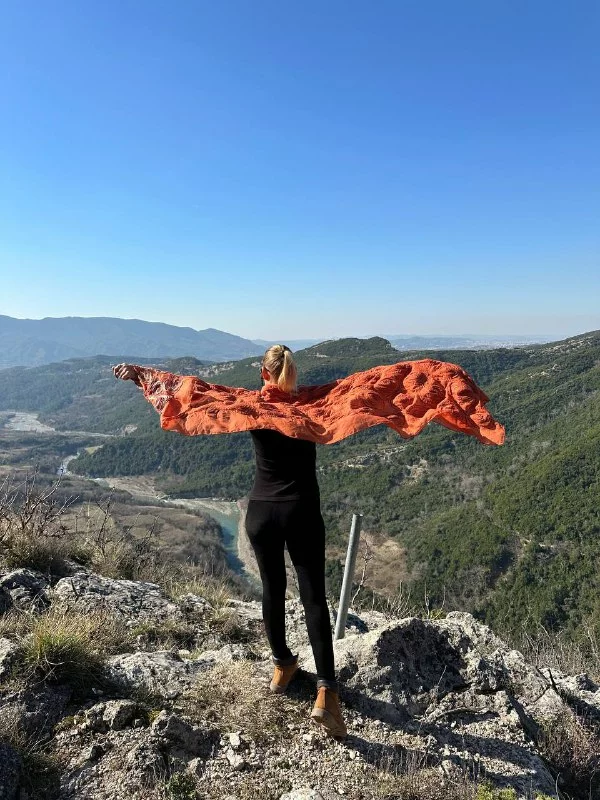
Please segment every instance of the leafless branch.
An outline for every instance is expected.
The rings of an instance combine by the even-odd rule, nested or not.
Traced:
[[[368,570],[368,565],[374,559],[374,554],[370,543],[366,534],[361,534],[360,541],[362,548],[361,552],[362,558],[362,568],[361,577],[359,581],[355,592],[351,600],[350,606],[354,606],[356,600],[361,591],[365,586]]]

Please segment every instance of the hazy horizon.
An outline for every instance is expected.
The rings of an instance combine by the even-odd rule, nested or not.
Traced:
[[[195,331],[214,329],[254,341],[312,341],[316,343],[328,339],[338,339],[351,337],[364,338],[375,336],[380,336],[384,338],[468,338],[497,339],[501,338],[512,339],[525,339],[550,341],[561,338],[583,334],[596,329],[590,328],[579,330],[563,335],[545,332],[539,333],[528,333],[520,331],[497,331],[489,333],[478,331],[437,332],[430,330],[408,332],[404,331],[386,332],[379,330],[360,333],[354,332],[346,332],[321,337],[307,334],[290,336],[267,336],[263,335],[251,336],[242,331],[233,331],[211,326],[191,326],[175,325],[175,327],[190,328]],[[6,316],[23,321],[40,321],[46,319],[114,319],[140,321],[155,324],[162,324],[173,325],[165,320],[149,320],[136,317],[115,317],[111,315],[94,315],[86,316],[78,314],[71,314],[64,317],[57,317],[51,314],[36,318],[28,317],[15,317],[0,310],[0,316]]]

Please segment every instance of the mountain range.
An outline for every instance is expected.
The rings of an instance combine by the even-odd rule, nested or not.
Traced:
[[[107,317],[81,317],[47,318],[38,320],[18,319],[0,314],[0,369],[15,366],[39,366],[72,358],[106,355],[132,360],[144,358],[161,358],[180,356],[191,356],[202,360],[219,362],[239,359],[260,354],[275,341],[266,339],[251,340],[212,328],[201,330],[148,321]],[[548,341],[544,337],[466,335],[462,336],[430,336],[395,335],[386,337],[395,348],[404,351],[423,348],[432,349],[479,349],[502,346],[515,346],[534,341]],[[301,350],[319,343],[319,339],[285,340],[294,351]]]
[[[172,356],[188,355],[211,361],[238,359],[262,353],[264,349],[250,340],[211,328],[201,330],[133,319],[123,319],[106,317],[90,318],[75,317],[23,320],[0,315],[0,368],[15,366],[38,366],[71,358],[86,357],[102,354],[136,358],[161,358]]]

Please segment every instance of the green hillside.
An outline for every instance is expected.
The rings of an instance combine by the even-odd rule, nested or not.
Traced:
[[[154,412],[128,384],[115,380],[111,366],[125,359],[121,357],[97,356],[92,358],[78,358],[33,368],[15,367],[0,370],[0,410],[28,411],[38,413],[40,420],[62,431],[79,430],[102,433],[119,434],[125,425],[136,424],[144,417],[153,418]],[[199,368],[210,363],[189,357],[162,363],[161,366],[183,373],[193,373]],[[143,359],[137,359],[140,364],[158,363]]]
[[[540,624],[577,631],[599,619],[600,502],[600,331],[549,344],[514,349],[398,353],[385,339],[341,340],[319,344],[296,354],[302,384],[325,382],[382,363],[429,356],[463,365],[490,397],[489,410],[507,426],[507,441],[503,448],[485,447],[474,440],[434,425],[409,442],[381,425],[335,445],[318,448],[319,478],[330,546],[343,548],[353,510],[364,513],[363,528],[397,540],[406,550],[412,595],[421,598],[426,590],[431,603],[475,611],[502,630]],[[96,406],[95,429],[113,432],[129,422],[138,426],[131,436],[111,440],[93,454],[82,456],[71,466],[82,473],[98,476],[153,473],[171,494],[241,497],[250,489],[253,472],[252,448],[247,434],[187,438],[159,430],[157,416],[132,385],[115,383],[120,394],[113,394],[111,404]],[[190,364],[180,372],[211,370],[213,382],[259,388],[257,357],[212,367]],[[81,402],[73,391],[73,406]]]

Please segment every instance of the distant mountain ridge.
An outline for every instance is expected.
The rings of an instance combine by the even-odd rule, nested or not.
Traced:
[[[127,357],[133,360],[145,358],[161,359],[179,357],[192,357],[206,361],[222,362],[238,360],[262,354],[275,340],[251,340],[212,328],[201,330],[142,320],[105,317],[74,317],[34,319],[19,319],[0,314],[0,369],[17,366],[40,366],[74,358],[83,358],[103,355]],[[466,335],[447,336],[425,335],[386,335],[386,339],[399,351],[450,349],[486,349],[494,347],[511,347],[536,342],[548,341],[547,337]],[[303,350],[321,343],[321,339],[284,340],[294,351]],[[338,337],[328,341],[350,341]],[[364,341],[368,337],[360,337],[356,340]]]
[[[102,317],[84,318],[80,317],[46,318],[39,320],[18,319],[0,314],[0,369],[15,366],[38,366],[72,358],[118,354],[148,358],[162,358],[172,356],[189,356],[210,361],[236,360],[263,353],[264,348],[247,339],[212,328],[201,330],[133,319]]]

